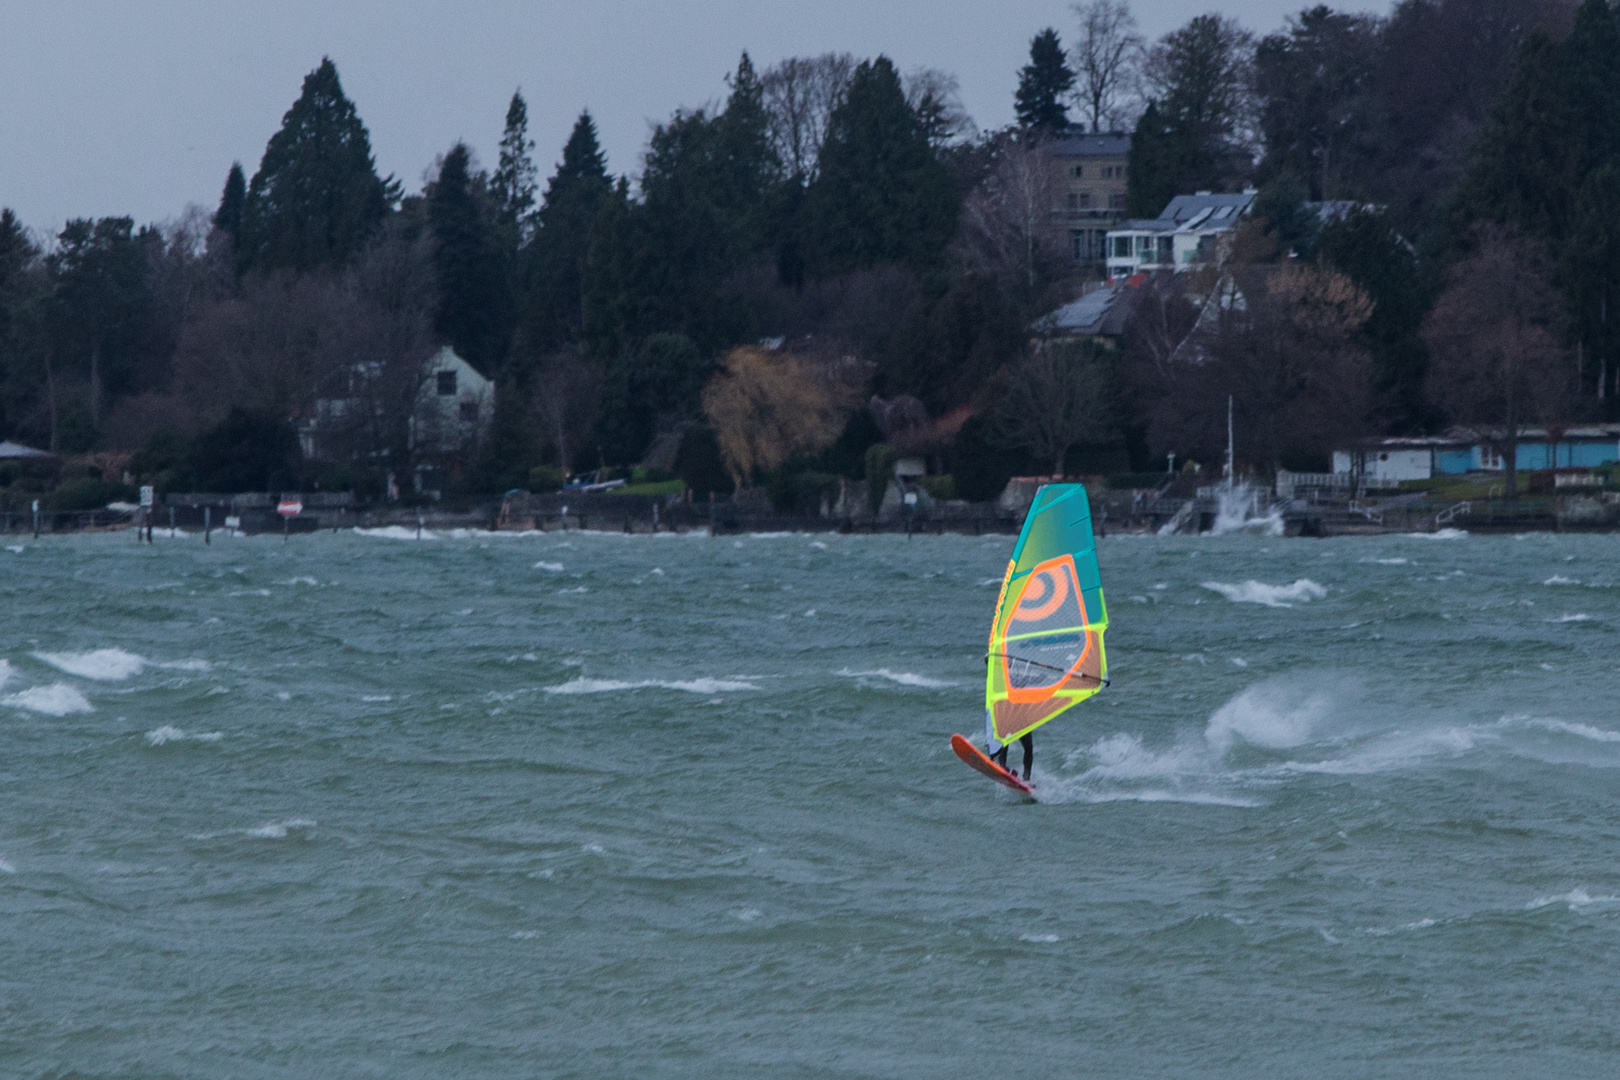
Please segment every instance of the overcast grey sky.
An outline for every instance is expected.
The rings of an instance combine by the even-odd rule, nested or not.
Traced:
[[[636,173],[650,122],[724,95],[724,76],[745,48],[761,69],[787,56],[842,50],[864,57],[886,52],[903,70],[930,65],[957,75],[968,112],[985,128],[1011,121],[1013,89],[1032,34],[1051,24],[1069,41],[1073,20],[1067,0],[597,0],[592,4],[544,0],[467,0],[456,4],[411,0],[141,0],[0,0],[0,200],[37,231],[55,231],[69,217],[127,214],[144,223],[174,218],[191,202],[213,208],[232,160],[240,160],[250,176],[307,72],[330,54],[370,131],[379,169],[418,190],[424,170],[459,137],[492,164],[510,93],[522,86],[542,177],[549,175],[578,111],[591,108],[614,173]],[[1136,0],[1134,9],[1144,32],[1154,38],[1213,6],[1209,0]],[[1253,0],[1224,8],[1254,31],[1271,32],[1305,0]],[[1345,8],[1385,10],[1386,5],[1351,1]]]

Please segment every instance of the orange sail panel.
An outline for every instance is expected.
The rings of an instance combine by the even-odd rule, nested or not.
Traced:
[[[1003,581],[989,641],[986,687],[986,745],[991,748],[1009,743],[1098,692],[1108,679],[1103,640],[1107,622],[1087,496],[1081,484],[1055,484],[1042,487],[1036,494]]]

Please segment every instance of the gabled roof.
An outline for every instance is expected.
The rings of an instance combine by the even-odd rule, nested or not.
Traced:
[[[1131,135],[1120,132],[1083,133],[1061,138],[1045,144],[1044,151],[1053,156],[1074,158],[1079,157],[1120,157],[1128,155],[1131,143]]]
[[[1098,287],[1036,320],[1030,327],[1034,333],[1061,336],[1116,336],[1123,333],[1131,311],[1130,290],[1148,280],[1147,275],[1135,275]]]
[[[1230,225],[1250,209],[1257,193],[1252,191],[1233,194],[1200,193],[1192,195],[1179,195],[1171,199],[1160,215],[1160,219],[1174,222],[1177,226],[1192,225],[1195,218],[1203,218],[1195,224],[1204,227],[1218,227],[1224,224]]]

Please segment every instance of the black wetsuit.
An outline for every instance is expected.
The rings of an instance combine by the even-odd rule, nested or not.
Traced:
[[[1029,732],[1020,737],[1020,743],[1023,749],[1024,757],[1022,776],[1025,782],[1029,781],[1032,773],[1033,757],[1033,733]],[[1009,744],[1003,744],[999,750],[994,754],[992,759],[1002,768],[1006,769]]]

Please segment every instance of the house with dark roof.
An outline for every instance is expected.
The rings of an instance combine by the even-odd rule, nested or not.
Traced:
[[[1041,151],[1054,173],[1057,204],[1052,209],[1053,223],[1067,234],[1069,255],[1078,264],[1102,264],[1106,255],[1106,233],[1124,216],[1127,162],[1132,136],[1122,132],[1100,133],[1078,133],[1046,143]]]
[[[1257,192],[1251,189],[1235,194],[1217,194],[1206,191],[1174,197],[1156,219],[1132,219],[1123,221],[1107,232],[1107,272],[1110,277],[1126,276],[1150,270],[1185,270],[1215,262],[1219,237],[1233,229],[1251,213]]]
[[[1030,331],[1041,339],[1089,339],[1105,345],[1113,345],[1124,333],[1132,313],[1134,290],[1145,280],[1144,276],[1099,283],[1074,300],[1042,316],[1029,326]]]

